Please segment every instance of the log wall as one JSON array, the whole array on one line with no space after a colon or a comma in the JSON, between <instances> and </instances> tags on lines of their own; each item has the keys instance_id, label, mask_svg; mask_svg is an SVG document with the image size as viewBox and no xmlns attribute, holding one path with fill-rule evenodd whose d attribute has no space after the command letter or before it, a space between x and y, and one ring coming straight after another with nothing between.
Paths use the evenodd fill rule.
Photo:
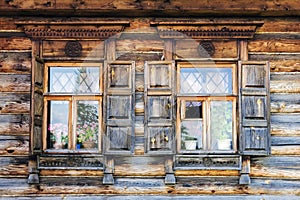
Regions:
<instances>
[{"instance_id":1,"label":"log wall","mask_svg":"<svg viewBox=\"0 0 300 200\"><path fill-rule=\"evenodd\" d=\"M26 182L28 170L30 112L31 54L31 42L14 22L25 18L13 18L8 16L0 18L1 25L0 30L0 181L0 195L18 195L16 196L40 194L169 194L243 194L300 195L300 85L300 19L296 17L278 17L258 18L265 23L258 30L253 40L248 42L249 60L270 61L271 73L271 145L272 155L267 157L251 157L251 173L252 183L248 186L237 185L238 175L237 171L216 171L212 170L182 171L176 173L178 183L174 186L165 186L160 179L162 175L159 170L163 170L163 165L158 165L148 172L158 178L157 182L137 180L132 182L119 178L114 186L101 186L102 172L70 170L64 171L41 171L43 183L38 187L29 186ZM131 19L131 24L127 31L116 43L117 57L123 60L136 60L136 70L141 76L136 78L136 92L143 91L142 85L143 61L160 59L163 54L164 48L163 43L153 35L153 31L149 26L149 18L137 18ZM23 9L33 8L53 9L54 5L68 10L69 6L65 2L51 1L14 1L1 1L1 10L8 9L12 12L18 8ZM277 8L297 11L299 4L295 4L296 1L283 1ZM272 1L267 1L266 5L256 3L252 5L259 12L265 5L267 10L276 10L276 4ZM231 52L231 42L220 42L225 47L216 53L236 56L236 52ZM237 1L231 1L229 5L223 3L219 0L225 11L242 5ZM55 49L48 48L50 41L44 41L44 56L57 53ZM129 5L130 1L125 1L122 5L118 4L117 9L126 8L135 9L138 5L134 3ZM116 172L120 177L126 175L127 165L117 167ZM172 2L169 6L179 5L187 9L192 3L183 4L178 1L164 1ZM75 5L71 0L76 8L85 9L90 9L91 5L87 3ZM134 31L145 27L146 33L140 35ZM138 134L143 133L140 124L136 124L136 130ZM150 8L157 7L159 0L149 4ZM77 176L66 183L66 177L70 175ZM200 5L209 8L214 7L207 2ZM99 47L97 54L102 56L104 49ZM105 1L107 8L115 5ZM188 178L191 173L197 176L196 178ZM191 52L179 52L185 54L193 54L193 47ZM61 177L60 181L53 179L49 177ZM139 6L144 7L143 1L134 1L140 2ZM136 109L137 116L143 111ZM87 52L91 46L84 46ZM161 17L155 20L166 20ZM137 171L134 175L141 175ZM100 1L92 1L96 4ZM62 44L57 44L58 48ZM198 5L197 1L193 2Z\"/></svg>"}]
</instances>

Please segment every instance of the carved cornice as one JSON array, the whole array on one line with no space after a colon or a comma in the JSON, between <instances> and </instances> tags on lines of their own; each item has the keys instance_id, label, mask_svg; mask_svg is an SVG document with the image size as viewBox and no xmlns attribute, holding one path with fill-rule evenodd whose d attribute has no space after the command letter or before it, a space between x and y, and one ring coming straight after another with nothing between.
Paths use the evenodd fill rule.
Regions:
<instances>
[{"instance_id":1,"label":"carved cornice","mask_svg":"<svg viewBox=\"0 0 300 200\"><path fill-rule=\"evenodd\" d=\"M32 22L28 23L22 22L15 23L24 27L24 31L27 36L33 39L63 39L67 38L84 39L106 39L116 35L124 30L125 26L129 25L129 22L125 21L117 22L114 23L110 22L87 22L81 21L83 22L63 22L65 23L59 22L46 23Z\"/></svg>"},{"instance_id":2,"label":"carved cornice","mask_svg":"<svg viewBox=\"0 0 300 200\"><path fill-rule=\"evenodd\" d=\"M231 22L233 23L227 22L151 22L152 26L156 26L161 38L182 38L205 39L244 39L253 38L257 27L262 25L264 23L260 21L253 22Z\"/></svg>"}]
</instances>

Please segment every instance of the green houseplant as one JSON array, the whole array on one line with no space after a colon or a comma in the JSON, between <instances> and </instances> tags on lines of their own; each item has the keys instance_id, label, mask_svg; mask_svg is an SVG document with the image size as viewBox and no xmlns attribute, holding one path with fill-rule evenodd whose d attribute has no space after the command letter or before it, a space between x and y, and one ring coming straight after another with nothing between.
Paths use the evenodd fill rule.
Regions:
<instances>
[{"instance_id":1,"label":"green houseplant","mask_svg":"<svg viewBox=\"0 0 300 200\"><path fill-rule=\"evenodd\" d=\"M187 127L182 125L181 128L181 135L184 146L183 144L182 147L183 148L187 150L196 150L197 142L197 138L191 135L189 135L188 129Z\"/></svg>"}]
</instances>

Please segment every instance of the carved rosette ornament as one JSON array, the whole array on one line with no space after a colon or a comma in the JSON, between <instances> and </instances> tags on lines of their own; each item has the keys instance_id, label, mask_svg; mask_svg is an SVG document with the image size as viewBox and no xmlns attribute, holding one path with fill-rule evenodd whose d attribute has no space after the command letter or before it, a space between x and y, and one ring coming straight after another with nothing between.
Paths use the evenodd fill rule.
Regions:
<instances>
[{"instance_id":1,"label":"carved rosette ornament","mask_svg":"<svg viewBox=\"0 0 300 200\"><path fill-rule=\"evenodd\" d=\"M198 48L198 52L201 57L204 57L213 56L215 52L215 47L211 41L203 41L205 42L200 42Z\"/></svg>"},{"instance_id":2,"label":"carved rosette ornament","mask_svg":"<svg viewBox=\"0 0 300 200\"><path fill-rule=\"evenodd\" d=\"M80 42L76 41L68 41L65 46L65 49L64 50L66 55L70 57L77 57L81 56L82 50L82 44L81 46Z\"/></svg>"}]
</instances>

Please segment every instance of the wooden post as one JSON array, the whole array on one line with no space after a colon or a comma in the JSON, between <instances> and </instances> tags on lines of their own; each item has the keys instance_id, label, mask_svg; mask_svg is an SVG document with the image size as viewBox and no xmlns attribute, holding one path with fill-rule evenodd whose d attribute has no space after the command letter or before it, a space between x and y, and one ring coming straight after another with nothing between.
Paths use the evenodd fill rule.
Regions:
<instances>
[{"instance_id":1,"label":"wooden post","mask_svg":"<svg viewBox=\"0 0 300 200\"><path fill-rule=\"evenodd\" d=\"M114 183L113 172L114 174L114 161L113 159L109 159L105 161L104 171L103 184L108 185L113 185Z\"/></svg>"},{"instance_id":2,"label":"wooden post","mask_svg":"<svg viewBox=\"0 0 300 200\"><path fill-rule=\"evenodd\" d=\"M168 185L172 185L176 184L176 180L173 169L173 163L172 159L167 159L165 162L165 170L166 174L165 179L165 184Z\"/></svg>"},{"instance_id":3,"label":"wooden post","mask_svg":"<svg viewBox=\"0 0 300 200\"><path fill-rule=\"evenodd\" d=\"M249 185L251 182L250 175L249 177L250 169L250 156L243 156L242 164L242 168L240 172L240 176L239 183L241 185Z\"/></svg>"}]
</instances>

